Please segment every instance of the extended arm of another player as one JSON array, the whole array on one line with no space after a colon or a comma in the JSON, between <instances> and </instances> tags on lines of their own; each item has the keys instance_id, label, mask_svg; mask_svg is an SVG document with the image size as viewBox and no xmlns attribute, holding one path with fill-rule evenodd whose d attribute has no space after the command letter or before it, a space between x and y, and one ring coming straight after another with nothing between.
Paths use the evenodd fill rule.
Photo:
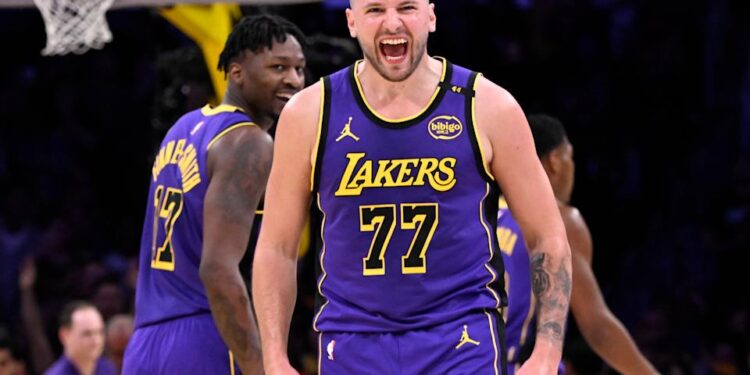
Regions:
<instances>
[{"instance_id":1,"label":"extended arm of another player","mask_svg":"<svg viewBox=\"0 0 750 375\"><path fill-rule=\"evenodd\" d=\"M561 358L565 324L569 303L571 284L571 257L563 223L548 179L535 152L532 135L523 112L512 96L501 88L482 78L477 88L476 114L478 127L490 142L490 167L505 196L514 215L517 219L529 246L532 265L533 290L538 302L537 335L534 351L519 373L534 374L555 374Z\"/></svg>"},{"instance_id":2,"label":"extended arm of another player","mask_svg":"<svg viewBox=\"0 0 750 375\"><path fill-rule=\"evenodd\" d=\"M576 209L567 207L563 209L563 218L573 254L573 286L571 300L571 310L582 334L587 342L598 355L608 364L622 374L654 374L658 373L638 349L635 343L623 325L611 312L605 302L591 267L592 242L590 233L584 219Z\"/></svg>"},{"instance_id":3,"label":"extended arm of another player","mask_svg":"<svg viewBox=\"0 0 750 375\"><path fill-rule=\"evenodd\" d=\"M296 285L297 258L300 235L308 213L310 201L311 154L316 132L316 121L318 117L319 95L320 85L316 84L295 95L282 111L277 127L274 157L265 200L265 213L253 264L253 292L263 346L264 366L268 374L294 373L289 363L287 351L289 328L297 291Z\"/></svg>"},{"instance_id":4,"label":"extended arm of another player","mask_svg":"<svg viewBox=\"0 0 750 375\"><path fill-rule=\"evenodd\" d=\"M239 264L247 248L256 209L264 191L270 168L273 146L272 138L257 126L238 128L226 134L213 145L208 154L208 165L210 180L205 199L204 216L204 240L200 268L200 277L206 289L213 318L226 344L235 356L243 374L260 374L263 370L259 336L248 293L239 270Z\"/></svg>"}]
</instances>

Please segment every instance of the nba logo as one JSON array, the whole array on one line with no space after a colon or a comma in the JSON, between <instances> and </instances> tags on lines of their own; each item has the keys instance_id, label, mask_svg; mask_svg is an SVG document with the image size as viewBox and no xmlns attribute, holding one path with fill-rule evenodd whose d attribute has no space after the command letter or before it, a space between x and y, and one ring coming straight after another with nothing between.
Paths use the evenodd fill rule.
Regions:
<instances>
[{"instance_id":1,"label":"nba logo","mask_svg":"<svg viewBox=\"0 0 750 375\"><path fill-rule=\"evenodd\" d=\"M327 349L327 351L328 359L332 361L334 360L334 354L333 356L334 349L336 342L337 341L333 340L329 342L326 349Z\"/></svg>"}]
</instances>

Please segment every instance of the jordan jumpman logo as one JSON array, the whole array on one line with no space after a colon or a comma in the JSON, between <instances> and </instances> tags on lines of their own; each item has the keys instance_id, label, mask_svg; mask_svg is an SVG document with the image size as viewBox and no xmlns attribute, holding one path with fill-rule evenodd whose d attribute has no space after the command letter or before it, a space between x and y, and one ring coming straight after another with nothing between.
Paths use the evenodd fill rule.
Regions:
<instances>
[{"instance_id":1,"label":"jordan jumpman logo","mask_svg":"<svg viewBox=\"0 0 750 375\"><path fill-rule=\"evenodd\" d=\"M351 129L352 117L349 117L349 121L345 124L343 129L340 134L340 135L336 140L336 142L338 142L345 138L347 136L352 138L356 141L359 141L360 138L353 133L352 133Z\"/></svg>"},{"instance_id":2,"label":"jordan jumpman logo","mask_svg":"<svg viewBox=\"0 0 750 375\"><path fill-rule=\"evenodd\" d=\"M478 346L479 346L480 343L470 338L468 333L468 329L467 325L463 325L463 330L459 343L454 349L458 349L462 346L468 343Z\"/></svg>"}]
</instances>

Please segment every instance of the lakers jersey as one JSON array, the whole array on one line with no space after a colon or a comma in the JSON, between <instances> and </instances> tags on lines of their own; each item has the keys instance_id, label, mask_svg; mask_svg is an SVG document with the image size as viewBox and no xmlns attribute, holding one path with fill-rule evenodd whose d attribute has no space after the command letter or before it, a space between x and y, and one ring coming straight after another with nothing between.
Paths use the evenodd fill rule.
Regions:
<instances>
[{"instance_id":1,"label":"lakers jersey","mask_svg":"<svg viewBox=\"0 0 750 375\"><path fill-rule=\"evenodd\" d=\"M319 252L318 305L314 326L317 331L388 332L416 329L452 321L468 313L498 309L505 303L502 260L497 251L495 231L498 188L484 161L473 119L474 89L478 74L443 61L442 78L427 107L418 115L393 121L383 118L369 107L356 73L358 63L323 79L321 117L312 184L314 205L319 209L321 248Z\"/></svg>"},{"instance_id":2,"label":"lakers jersey","mask_svg":"<svg viewBox=\"0 0 750 375\"><path fill-rule=\"evenodd\" d=\"M506 344L508 352L508 366L515 366L524 362L532 352L536 332L535 303L531 283L529 253L518 224L512 216L504 199L501 197L497 223L497 235L506 273L506 287L508 302L506 321Z\"/></svg>"},{"instance_id":3,"label":"lakers jersey","mask_svg":"<svg viewBox=\"0 0 750 375\"><path fill-rule=\"evenodd\" d=\"M136 293L136 327L152 324L171 319L209 312L209 306L204 287L198 275L203 242L203 222L204 200L208 184L207 165L208 152L216 140L228 132L241 126L254 126L248 116L237 107L225 105L213 108L209 106L188 113L178 120L169 131L162 142L151 171L151 180L140 251L139 270Z\"/></svg>"}]
</instances>

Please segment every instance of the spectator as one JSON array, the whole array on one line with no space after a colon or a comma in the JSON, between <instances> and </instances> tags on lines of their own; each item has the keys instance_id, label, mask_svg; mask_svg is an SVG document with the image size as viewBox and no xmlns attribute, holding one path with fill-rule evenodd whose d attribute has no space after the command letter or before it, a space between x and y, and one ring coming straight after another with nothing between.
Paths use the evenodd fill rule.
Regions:
<instances>
[{"instance_id":1,"label":"spectator","mask_svg":"<svg viewBox=\"0 0 750 375\"><path fill-rule=\"evenodd\" d=\"M115 366L120 374L121 372L124 354L126 348L129 340L133 332L134 324L132 315L126 314L119 314L112 317L108 320L106 332L106 338L105 355Z\"/></svg>"},{"instance_id":2,"label":"spectator","mask_svg":"<svg viewBox=\"0 0 750 375\"><path fill-rule=\"evenodd\" d=\"M0 375L27 375L25 363L17 349L5 335L4 331L0 326Z\"/></svg>"},{"instance_id":3,"label":"spectator","mask_svg":"<svg viewBox=\"0 0 750 375\"><path fill-rule=\"evenodd\" d=\"M60 322L59 337L64 349L63 354L43 375L116 375L117 371L114 365L102 355L104 347L104 323L101 315L93 304L83 301L74 301L65 306L60 316Z\"/></svg>"}]
</instances>

